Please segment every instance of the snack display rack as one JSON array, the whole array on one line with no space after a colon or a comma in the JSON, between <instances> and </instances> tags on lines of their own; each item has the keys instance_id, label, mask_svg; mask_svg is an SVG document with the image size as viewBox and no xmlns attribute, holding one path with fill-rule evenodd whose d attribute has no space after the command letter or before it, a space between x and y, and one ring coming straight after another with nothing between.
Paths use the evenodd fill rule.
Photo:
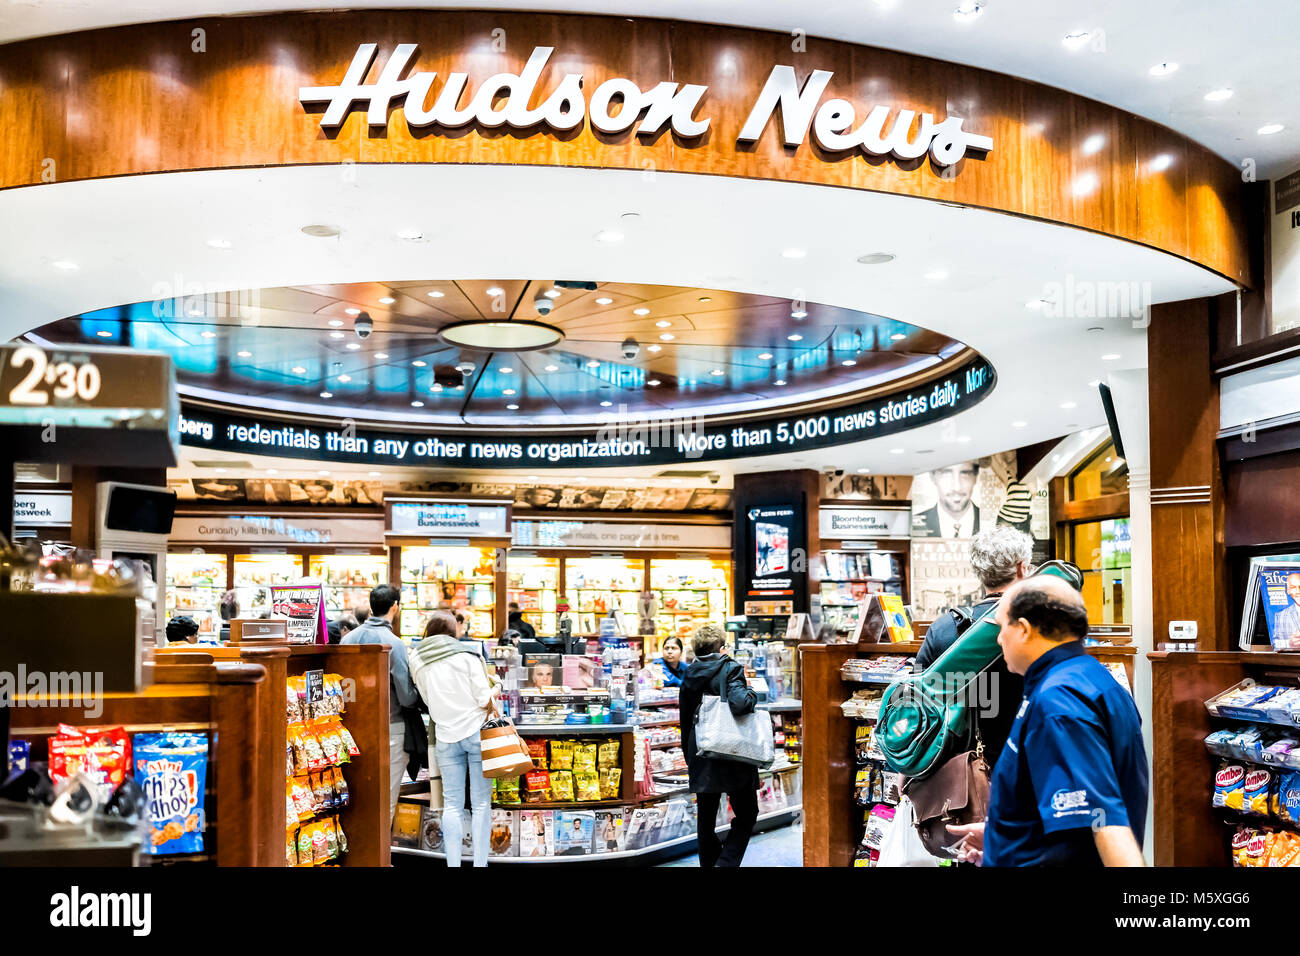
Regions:
<instances>
[{"instance_id":1,"label":"snack display rack","mask_svg":"<svg viewBox=\"0 0 1300 956\"><path fill-rule=\"evenodd\" d=\"M400 632L408 636L419 634L422 623L430 612L441 607L462 611L466 616L468 635L481 638L497 635L496 618L497 592L496 549L488 547L448 546L401 546L399 562L402 597Z\"/></svg>"},{"instance_id":2,"label":"snack display rack","mask_svg":"<svg viewBox=\"0 0 1300 956\"><path fill-rule=\"evenodd\" d=\"M327 617L331 619L359 605L368 606L369 592L376 586L388 581L388 559L382 555L339 555L313 555L309 557L307 578L323 582Z\"/></svg>"}]
</instances>

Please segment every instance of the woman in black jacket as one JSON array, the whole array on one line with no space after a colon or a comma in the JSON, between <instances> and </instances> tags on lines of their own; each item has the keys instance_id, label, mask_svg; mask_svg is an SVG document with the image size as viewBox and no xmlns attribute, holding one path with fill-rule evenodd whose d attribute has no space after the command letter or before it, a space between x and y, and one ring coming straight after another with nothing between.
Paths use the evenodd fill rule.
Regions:
<instances>
[{"instance_id":1,"label":"woman in black jacket","mask_svg":"<svg viewBox=\"0 0 1300 956\"><path fill-rule=\"evenodd\" d=\"M725 642L725 633L719 625L709 622L696 629L693 638L695 658L687 670L679 694L682 742L688 765L690 791L697 795L699 859L701 867L735 867L740 865L758 815L757 794L759 779L757 768L739 761L699 756L696 751L695 724L704 695L718 695L720 686L725 688L725 697L733 714L739 716L753 712L758 696L746 683L743 666L721 652ZM725 842L719 841L716 832L717 815L722 793L727 795L735 815Z\"/></svg>"}]
</instances>

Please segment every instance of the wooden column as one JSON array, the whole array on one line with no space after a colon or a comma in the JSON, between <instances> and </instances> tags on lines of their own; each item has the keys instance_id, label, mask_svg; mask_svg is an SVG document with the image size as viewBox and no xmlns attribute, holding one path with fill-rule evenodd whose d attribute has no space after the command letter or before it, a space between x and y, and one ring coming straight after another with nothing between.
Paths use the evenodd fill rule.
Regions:
<instances>
[{"instance_id":1,"label":"wooden column","mask_svg":"<svg viewBox=\"0 0 1300 956\"><path fill-rule=\"evenodd\" d=\"M1170 620L1192 620L1198 623L1198 647L1203 650L1225 650L1234 645L1228 627L1228 600L1222 579L1224 495L1216 438L1219 425L1218 385L1211 375L1211 300L1201 299L1152 306L1148 332L1153 579L1153 634L1155 642L1166 640Z\"/></svg>"}]
</instances>

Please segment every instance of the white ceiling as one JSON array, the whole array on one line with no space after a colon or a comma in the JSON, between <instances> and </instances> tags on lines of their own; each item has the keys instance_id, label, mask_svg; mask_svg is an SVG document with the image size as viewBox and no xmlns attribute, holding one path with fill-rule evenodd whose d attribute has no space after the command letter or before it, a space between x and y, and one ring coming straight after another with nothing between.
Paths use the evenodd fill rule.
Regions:
<instances>
[{"instance_id":1,"label":"white ceiling","mask_svg":"<svg viewBox=\"0 0 1300 956\"><path fill-rule=\"evenodd\" d=\"M1274 178L1300 166L1300 58L1293 54L1293 39L1300 34L1300 3L1295 0L1253 0L1249 3L1214 0L983 0L984 11L970 22L953 17L958 0L820 0L806 3L772 0L479 0L472 4L431 0L350 0L349 8L466 8L637 15L762 28L897 49L1019 76L1109 103L1168 126L1204 144L1234 164L1254 159L1260 178ZM316 0L0 0L0 42L114 25L213 15L320 9ZM1073 51L1062 45L1063 36L1076 31L1096 31L1097 40ZM1181 67L1170 75L1153 79L1148 68L1168 60ZM1236 95L1222 103L1205 102L1204 93L1229 87ZM1281 133L1262 137L1255 131L1273 122L1287 127Z\"/></svg>"},{"instance_id":2,"label":"white ceiling","mask_svg":"<svg viewBox=\"0 0 1300 956\"><path fill-rule=\"evenodd\" d=\"M878 193L768 181L632 171L511 166L381 165L203 171L53 184L0 191L0 221L21 222L24 229L0 231L0 340L87 310L189 292L191 283L211 292L316 283L551 276L559 278L701 286L795 298L867 311L943 332L980 350L997 369L999 384L984 402L952 419L896 436L833 449L732 462L727 470L750 471L789 466L869 468L878 473L909 473L1062 435L1105 420L1092 381L1117 368L1146 366L1143 322L1081 315L1053 318L1025 305L1053 292L1051 283L1077 290L1128 282L1153 303L1226 292L1227 281L1175 256L1094 233L1017 217ZM337 239L309 239L300 227L324 222L341 228ZM881 250L898 257L887 265L859 266L856 257ZM617 223L625 241L598 243L594 234ZM398 239L395 233L414 226L424 233L419 243ZM232 249L214 249L205 243L214 237L231 241ZM806 250L804 259L782 256L790 246ZM641 213L635 223L620 219L627 212Z\"/></svg>"}]
</instances>

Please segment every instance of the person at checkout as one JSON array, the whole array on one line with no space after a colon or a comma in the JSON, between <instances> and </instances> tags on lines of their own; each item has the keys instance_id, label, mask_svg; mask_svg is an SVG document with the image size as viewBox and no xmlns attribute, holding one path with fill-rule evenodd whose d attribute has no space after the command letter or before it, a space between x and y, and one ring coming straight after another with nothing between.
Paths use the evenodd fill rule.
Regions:
<instances>
[{"instance_id":1,"label":"person at checkout","mask_svg":"<svg viewBox=\"0 0 1300 956\"><path fill-rule=\"evenodd\" d=\"M663 687L681 687L688 665L683 659L684 649L682 640L678 637L673 636L666 639L660 647Z\"/></svg>"}]
</instances>

